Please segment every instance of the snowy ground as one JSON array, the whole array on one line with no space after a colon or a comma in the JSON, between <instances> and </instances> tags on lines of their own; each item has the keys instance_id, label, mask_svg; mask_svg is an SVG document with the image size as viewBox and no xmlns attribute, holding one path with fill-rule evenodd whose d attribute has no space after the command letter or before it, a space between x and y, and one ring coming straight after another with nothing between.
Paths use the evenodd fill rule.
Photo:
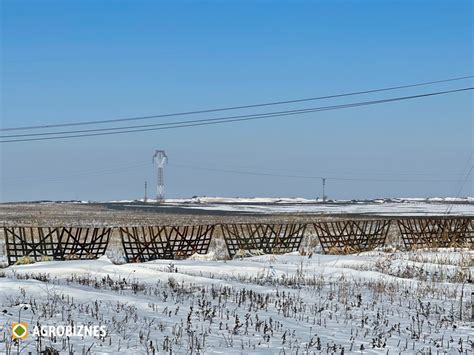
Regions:
<instances>
[{"instance_id":1,"label":"snowy ground","mask_svg":"<svg viewBox=\"0 0 474 355\"><path fill-rule=\"evenodd\" d=\"M294 204L280 205L250 204L246 205L228 204L216 204L210 203L191 205L167 203L167 205L174 207L178 206L182 208L212 211L242 212L247 213L273 214L278 213L316 213L336 215L336 214L379 215L415 216L432 215L446 215L449 210L451 215L466 216L474 216L474 204L462 205L449 205L442 203L412 202L402 203L394 202L392 203L371 203L331 204Z\"/></svg>"},{"instance_id":2,"label":"snowy ground","mask_svg":"<svg viewBox=\"0 0 474 355\"><path fill-rule=\"evenodd\" d=\"M328 214L387 215L408 216L441 215L449 214L453 215L474 216L474 198L470 197L460 198L410 198L380 199L360 201L337 200L325 202L300 198L233 198L211 197L198 197L189 199L168 199L158 207L162 209L171 208L181 208L189 210L218 211L257 214L295 213L302 214ZM134 201L123 200L110 202L126 204ZM157 201L148 200L149 204L141 204L144 208Z\"/></svg>"},{"instance_id":3,"label":"snowy ground","mask_svg":"<svg viewBox=\"0 0 474 355\"><path fill-rule=\"evenodd\" d=\"M10 323L18 318L19 309L27 305L27 309L21 311L21 320L30 324L51 325L87 323L107 326L108 334L102 338L41 338L41 348L51 346L65 354L72 349L78 353L105 354L201 353L210 354L240 354L257 353L268 354L319 353L398 354L428 353L469 354L474 351L474 331L470 322L471 312L470 286L466 282L469 270L473 265L474 252L466 250L440 250L436 252L372 252L348 256L334 256L314 254L310 257L297 254L257 256L241 260L215 261L200 257L182 261L157 261L139 264L114 265L107 257L92 261L43 262L29 265L18 265L4 269L0 279L0 320L5 332L0 344L0 352L7 352L13 344L8 336ZM29 351L36 353L40 340L31 337L20 344L25 354Z\"/></svg>"}]
</instances>

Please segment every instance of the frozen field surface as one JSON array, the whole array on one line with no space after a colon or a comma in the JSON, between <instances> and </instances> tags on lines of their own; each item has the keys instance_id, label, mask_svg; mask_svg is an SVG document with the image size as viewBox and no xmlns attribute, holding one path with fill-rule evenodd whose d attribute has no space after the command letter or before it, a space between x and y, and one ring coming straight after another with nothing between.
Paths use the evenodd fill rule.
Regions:
<instances>
[{"instance_id":1,"label":"frozen field surface","mask_svg":"<svg viewBox=\"0 0 474 355\"><path fill-rule=\"evenodd\" d=\"M211 212L228 212L258 214L294 213L301 214L326 214L387 215L408 216L441 215L451 214L461 216L474 216L474 198L470 197L462 198L409 198L379 199L360 201L338 200L322 203L322 201L297 198L235 198L201 197L189 199L169 199L158 207L163 209L170 208L181 208L187 210L199 210ZM125 204L133 201L114 201ZM154 203L153 199L147 202ZM144 203L141 207L147 207Z\"/></svg>"},{"instance_id":2,"label":"frozen field surface","mask_svg":"<svg viewBox=\"0 0 474 355\"><path fill-rule=\"evenodd\" d=\"M106 257L91 261L42 262L5 268L0 281L1 325L5 331L0 343L0 352L5 353L17 346L9 338L10 323L17 320L20 308L22 321L43 326L81 324L106 325L106 337L45 337L38 340L34 335L21 342L22 353L36 353L48 346L67 354L71 351L78 354L154 354L162 353L245 354L251 353L272 354L352 354L414 354L473 354L474 329L471 322L471 289L467 280L474 252L466 250L441 249L436 251L406 252L371 252L347 256L320 255L302 256L298 254L256 256L242 260L220 261L206 260L197 256L190 260L176 261L163 260L144 263L115 265Z\"/></svg>"},{"instance_id":3,"label":"frozen field surface","mask_svg":"<svg viewBox=\"0 0 474 355\"><path fill-rule=\"evenodd\" d=\"M379 215L415 216L434 215L445 215L449 209L450 214L461 216L474 216L474 204L456 205L449 205L441 203L412 202L402 203L354 203L345 205L336 203L318 204L296 204L274 205L244 204L240 205L232 204L216 204L208 203L204 204L188 205L168 203L169 206L177 206L182 208L203 210L210 211L219 211L270 214L281 213L311 213L334 214L356 214Z\"/></svg>"}]
</instances>

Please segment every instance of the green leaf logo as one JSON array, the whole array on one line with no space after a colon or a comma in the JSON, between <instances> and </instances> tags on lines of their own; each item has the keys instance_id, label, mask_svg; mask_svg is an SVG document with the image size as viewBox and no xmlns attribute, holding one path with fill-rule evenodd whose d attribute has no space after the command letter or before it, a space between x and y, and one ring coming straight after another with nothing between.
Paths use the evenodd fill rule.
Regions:
<instances>
[{"instance_id":1,"label":"green leaf logo","mask_svg":"<svg viewBox=\"0 0 474 355\"><path fill-rule=\"evenodd\" d=\"M12 335L13 339L26 339L28 335L28 327L27 323L23 322L18 322L20 323L14 322L12 324Z\"/></svg>"}]
</instances>

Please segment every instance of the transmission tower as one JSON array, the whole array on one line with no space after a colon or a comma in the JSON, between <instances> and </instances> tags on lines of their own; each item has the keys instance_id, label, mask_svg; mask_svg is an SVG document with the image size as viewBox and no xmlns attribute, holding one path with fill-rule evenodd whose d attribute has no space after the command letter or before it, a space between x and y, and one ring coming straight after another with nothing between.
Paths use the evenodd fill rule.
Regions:
<instances>
[{"instance_id":1,"label":"transmission tower","mask_svg":"<svg viewBox=\"0 0 474 355\"><path fill-rule=\"evenodd\" d=\"M164 150L156 150L154 155L153 156L153 162L157 164L157 202L162 202L164 199L164 167L165 163L169 160Z\"/></svg>"}]
</instances>

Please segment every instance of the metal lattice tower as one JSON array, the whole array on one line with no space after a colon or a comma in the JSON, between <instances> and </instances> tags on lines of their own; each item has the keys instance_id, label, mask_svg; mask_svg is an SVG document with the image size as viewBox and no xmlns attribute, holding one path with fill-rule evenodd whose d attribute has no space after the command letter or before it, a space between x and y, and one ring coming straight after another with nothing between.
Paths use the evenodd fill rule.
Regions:
<instances>
[{"instance_id":1,"label":"metal lattice tower","mask_svg":"<svg viewBox=\"0 0 474 355\"><path fill-rule=\"evenodd\" d=\"M156 150L154 155L153 156L153 162L157 164L157 202L160 202L164 200L164 194L165 190L164 185L164 166L166 162L167 164L168 158L164 150Z\"/></svg>"}]
</instances>

